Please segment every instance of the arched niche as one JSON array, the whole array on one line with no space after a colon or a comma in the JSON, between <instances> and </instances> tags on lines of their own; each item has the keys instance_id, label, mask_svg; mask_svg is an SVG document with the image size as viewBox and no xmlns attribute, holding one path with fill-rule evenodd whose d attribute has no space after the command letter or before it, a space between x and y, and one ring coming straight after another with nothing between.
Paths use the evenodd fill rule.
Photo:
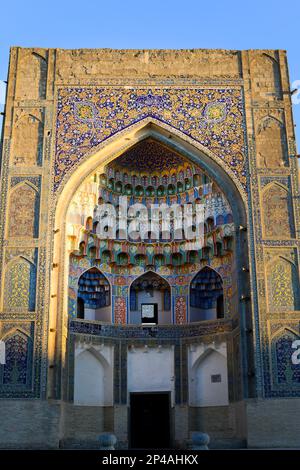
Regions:
<instances>
[{"instance_id":1,"label":"arched niche","mask_svg":"<svg viewBox=\"0 0 300 470\"><path fill-rule=\"evenodd\" d=\"M92 267L86 271L80 276L78 281L77 302L77 318L89 320L95 320L107 322L111 322L111 291L110 284L107 278L102 274L100 270L95 267Z\"/></svg>"},{"instance_id":2,"label":"arched niche","mask_svg":"<svg viewBox=\"0 0 300 470\"><path fill-rule=\"evenodd\" d=\"M205 266L195 275L190 284L190 322L194 322L224 318L224 299L223 282L221 276L213 269L208 266Z\"/></svg>"},{"instance_id":3,"label":"arched niche","mask_svg":"<svg viewBox=\"0 0 300 470\"><path fill-rule=\"evenodd\" d=\"M18 68L19 73L21 74L22 80L17 80L16 87L16 95L17 99L25 99L29 100L46 99L47 72L48 66L47 54L45 57L45 51L41 49L36 49L34 50L23 50L19 53Z\"/></svg>"},{"instance_id":4,"label":"arched niche","mask_svg":"<svg viewBox=\"0 0 300 470\"><path fill-rule=\"evenodd\" d=\"M256 134L256 146L258 165L261 168L278 168L287 166L287 145L284 124L272 116L267 116L261 120L258 126Z\"/></svg>"},{"instance_id":5,"label":"arched niche","mask_svg":"<svg viewBox=\"0 0 300 470\"><path fill-rule=\"evenodd\" d=\"M265 53L263 53L253 59L250 66L251 74L253 78L253 93L256 99L258 98L269 99L274 99L274 96L278 98L282 98L281 87L280 68L278 63L276 59ZM276 93L272 93L274 89Z\"/></svg>"},{"instance_id":6,"label":"arched niche","mask_svg":"<svg viewBox=\"0 0 300 470\"><path fill-rule=\"evenodd\" d=\"M86 179L98 169L100 174L103 167L137 143L150 136L160 141L185 156L204 170L216 183L225 194L232 209L233 217L236 226L247 226L248 215L245 209L248 205L247 196L238 178L231 169L226 166L224 162L205 147L180 131L174 130L171 126L151 118L147 118L129 127L125 130L109 138L96 149L91 150L72 170L61 184L56 193L55 221L54 226L55 231L53 249L53 260L59 267L51 272L51 292L57 294L50 299L50 328L55 329L63 342L62 329L64 313L68 311L68 296L65 287L69 274L69 253L64 248L66 244L66 231L65 222L68 208L77 190ZM239 239L237 245L237 272L241 266L248 266L248 247L246 231L238 231L236 235ZM249 282L247 278L239 278L239 289L241 293ZM54 357L55 353L55 345L60 343L49 342L49 358Z\"/></svg>"},{"instance_id":7,"label":"arched niche","mask_svg":"<svg viewBox=\"0 0 300 470\"><path fill-rule=\"evenodd\" d=\"M24 181L13 188L10 193L9 202L9 218L7 232L9 237L18 238L37 238L39 229L39 196L37 188L30 183L31 182Z\"/></svg>"},{"instance_id":8,"label":"arched niche","mask_svg":"<svg viewBox=\"0 0 300 470\"><path fill-rule=\"evenodd\" d=\"M198 407L219 406L225 406L229 404L228 383L228 375L227 358L226 345L223 344L217 349L211 345L205 348L202 346L198 346L199 351L196 350L194 353L189 352L189 397L190 405Z\"/></svg>"},{"instance_id":9,"label":"arched niche","mask_svg":"<svg viewBox=\"0 0 300 470\"><path fill-rule=\"evenodd\" d=\"M294 388L299 389L300 379L300 370L299 365L292 363L292 355L295 350L292 347L293 342L300 339L300 336L294 331L288 328L283 328L276 332L271 341L272 361L272 368L274 372L273 377L273 386L278 389L278 387L289 390Z\"/></svg>"},{"instance_id":10,"label":"arched niche","mask_svg":"<svg viewBox=\"0 0 300 470\"><path fill-rule=\"evenodd\" d=\"M30 389L32 384L32 362L33 346L32 339L24 332L18 329L15 329L0 339L5 343L5 364L0 365L0 383L4 390L13 387L17 387L20 389Z\"/></svg>"},{"instance_id":11,"label":"arched niche","mask_svg":"<svg viewBox=\"0 0 300 470\"><path fill-rule=\"evenodd\" d=\"M38 116L31 114L22 114L16 123L13 139L13 163L17 166L30 166L41 165L42 161L43 145L43 137L44 125L42 121L42 116Z\"/></svg>"},{"instance_id":12,"label":"arched niche","mask_svg":"<svg viewBox=\"0 0 300 470\"><path fill-rule=\"evenodd\" d=\"M113 403L113 383L112 360L112 349L108 347L105 347L101 349L92 347L82 348L78 346L75 351L74 378L74 404L84 406L111 406Z\"/></svg>"},{"instance_id":13,"label":"arched niche","mask_svg":"<svg viewBox=\"0 0 300 470\"><path fill-rule=\"evenodd\" d=\"M163 324L168 324L172 322L171 307L171 288L168 282L163 277L152 271L147 271L132 282L129 295L130 297L130 304L129 323L136 324L146 323Z\"/></svg>"},{"instance_id":14,"label":"arched niche","mask_svg":"<svg viewBox=\"0 0 300 470\"><path fill-rule=\"evenodd\" d=\"M20 311L26 312L27 311L35 311L36 295L36 266L30 261L22 257L17 257L9 262L5 268L3 304L3 310L15 312Z\"/></svg>"},{"instance_id":15,"label":"arched niche","mask_svg":"<svg viewBox=\"0 0 300 470\"><path fill-rule=\"evenodd\" d=\"M268 304L270 312L279 312L299 310L300 308L299 283L298 275L296 266L289 260L281 256L268 263L266 268L268 300Z\"/></svg>"},{"instance_id":16,"label":"arched niche","mask_svg":"<svg viewBox=\"0 0 300 470\"><path fill-rule=\"evenodd\" d=\"M288 189L277 183L271 183L264 188L262 192L262 213L263 221L262 225L264 238L280 238L278 239L290 238L293 234L293 223L290 209L291 207L289 199Z\"/></svg>"}]
</instances>

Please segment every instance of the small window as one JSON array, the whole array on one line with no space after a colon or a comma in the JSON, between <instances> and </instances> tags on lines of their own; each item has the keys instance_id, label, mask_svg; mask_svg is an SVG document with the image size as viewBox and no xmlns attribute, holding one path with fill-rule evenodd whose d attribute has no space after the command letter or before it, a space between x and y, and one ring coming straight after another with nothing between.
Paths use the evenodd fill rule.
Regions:
<instances>
[{"instance_id":1,"label":"small window","mask_svg":"<svg viewBox=\"0 0 300 470\"><path fill-rule=\"evenodd\" d=\"M216 375L211 375L211 383L220 383L222 381L221 378L221 374L214 374Z\"/></svg>"}]
</instances>

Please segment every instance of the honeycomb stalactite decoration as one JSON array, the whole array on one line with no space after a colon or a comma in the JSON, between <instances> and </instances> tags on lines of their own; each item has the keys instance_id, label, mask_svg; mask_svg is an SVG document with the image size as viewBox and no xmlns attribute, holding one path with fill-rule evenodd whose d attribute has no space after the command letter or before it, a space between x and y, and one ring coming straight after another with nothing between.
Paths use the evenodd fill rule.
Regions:
<instances>
[{"instance_id":1,"label":"honeycomb stalactite decoration","mask_svg":"<svg viewBox=\"0 0 300 470\"><path fill-rule=\"evenodd\" d=\"M126 297L131 281L136 282L134 277L153 272L166 277L167 282L174 286L172 294L164 300L169 306L168 311L174 308L172 321L182 324L188 322L187 313L189 283L196 272L208 265L225 275L226 316L230 314L229 310L232 282L231 273L234 262L233 256L234 224L231 208L224 194L216 184L199 166L152 138L147 138L94 173L78 189L71 202L67 220L68 248L70 256L69 313L72 317L76 316L76 298L81 296L78 288L83 270L98 269L107 277L112 286L112 318L115 323L126 323L128 307ZM184 217L185 203L194 213L191 223L196 224L196 211L204 205L205 209L203 228L203 245L185 238L183 230L179 239L175 233L175 214L170 211L170 233L163 232L162 218L156 217L152 211L159 203L171 210L173 204L180 208ZM126 201L127 213L124 218L128 228L132 222L129 210L138 203L143 205L143 213L148 219L149 225L146 231L145 220L141 220L140 237L135 238L121 225L123 211L124 197ZM106 213L108 206L116 210L116 215L121 219L107 218L107 232L103 231L103 209ZM157 233L150 231L151 221L155 226ZM118 226L113 230L114 220ZM133 295L131 291L131 298L133 306Z\"/></svg>"}]
</instances>

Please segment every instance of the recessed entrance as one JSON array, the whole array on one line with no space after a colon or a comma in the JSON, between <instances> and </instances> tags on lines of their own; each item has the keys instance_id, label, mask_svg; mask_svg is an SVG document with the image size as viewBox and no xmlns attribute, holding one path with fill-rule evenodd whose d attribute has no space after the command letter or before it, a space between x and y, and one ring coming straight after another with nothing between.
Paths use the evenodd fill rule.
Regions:
<instances>
[{"instance_id":1,"label":"recessed entrance","mask_svg":"<svg viewBox=\"0 0 300 470\"><path fill-rule=\"evenodd\" d=\"M130 448L136 448L149 449L170 448L170 395L167 391L163 393L130 393Z\"/></svg>"}]
</instances>

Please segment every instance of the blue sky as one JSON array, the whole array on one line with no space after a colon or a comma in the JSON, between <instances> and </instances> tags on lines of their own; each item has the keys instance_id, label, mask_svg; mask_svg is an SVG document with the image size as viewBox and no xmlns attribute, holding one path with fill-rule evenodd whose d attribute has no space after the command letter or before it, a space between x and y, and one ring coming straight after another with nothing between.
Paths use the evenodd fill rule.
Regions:
<instances>
[{"instance_id":1,"label":"blue sky","mask_svg":"<svg viewBox=\"0 0 300 470\"><path fill-rule=\"evenodd\" d=\"M300 3L293 2L283 3L276 0L253 0L247 3L240 0L213 1L193 0L152 0L148 2L133 0L120 1L86 0L59 0L46 1L17 0L2 2L0 12L1 25L0 36L0 79L6 79L10 46L76 48L206 48L245 49L286 49L288 54L291 83L300 79L299 35ZM300 99L298 104L294 106L294 117L297 124L298 150L300 139ZM5 86L0 81L0 103L4 102Z\"/></svg>"}]
</instances>

